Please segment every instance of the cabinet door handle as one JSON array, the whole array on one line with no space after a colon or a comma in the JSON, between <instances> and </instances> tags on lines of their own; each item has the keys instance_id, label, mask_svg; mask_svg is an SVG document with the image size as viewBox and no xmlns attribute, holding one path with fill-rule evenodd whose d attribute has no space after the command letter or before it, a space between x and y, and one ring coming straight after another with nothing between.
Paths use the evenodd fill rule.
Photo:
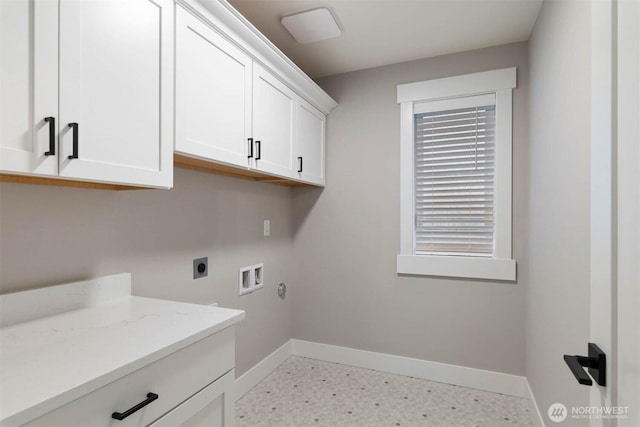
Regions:
<instances>
[{"instance_id":1,"label":"cabinet door handle","mask_svg":"<svg viewBox=\"0 0 640 427\"><path fill-rule=\"evenodd\" d=\"M250 158L253 158L254 153L253 150L253 138L248 138L249 150L249 155L246 157Z\"/></svg>"},{"instance_id":2,"label":"cabinet door handle","mask_svg":"<svg viewBox=\"0 0 640 427\"><path fill-rule=\"evenodd\" d=\"M298 157L299 163L299 168L298 172L301 173L303 170L303 157Z\"/></svg>"},{"instance_id":3,"label":"cabinet door handle","mask_svg":"<svg viewBox=\"0 0 640 427\"><path fill-rule=\"evenodd\" d=\"M255 160L260 160L261 158L261 141L257 140L256 142L255 140L257 150L257 154Z\"/></svg>"},{"instance_id":4,"label":"cabinet door handle","mask_svg":"<svg viewBox=\"0 0 640 427\"><path fill-rule=\"evenodd\" d=\"M71 129L72 127L73 138L72 155L68 155L68 159L78 159L78 123L69 123L68 125Z\"/></svg>"},{"instance_id":5,"label":"cabinet door handle","mask_svg":"<svg viewBox=\"0 0 640 427\"><path fill-rule=\"evenodd\" d=\"M55 118L53 117L45 117L43 121L48 122L49 126L49 150L44 153L45 156L50 156L55 155Z\"/></svg>"},{"instance_id":6,"label":"cabinet door handle","mask_svg":"<svg viewBox=\"0 0 640 427\"><path fill-rule=\"evenodd\" d=\"M154 393L149 393L146 395L147 399L141 402L124 412L123 413L117 412L112 413L112 418L118 420L123 420L134 413L146 406L157 399L158 399L158 395Z\"/></svg>"}]
</instances>

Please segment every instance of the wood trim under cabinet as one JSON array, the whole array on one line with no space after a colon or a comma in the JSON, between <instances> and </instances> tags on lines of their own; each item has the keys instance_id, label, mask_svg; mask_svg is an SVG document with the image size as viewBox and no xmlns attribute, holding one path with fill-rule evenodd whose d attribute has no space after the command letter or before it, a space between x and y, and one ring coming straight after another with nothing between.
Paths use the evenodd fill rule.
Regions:
<instances>
[{"instance_id":1,"label":"wood trim under cabinet","mask_svg":"<svg viewBox=\"0 0 640 427\"><path fill-rule=\"evenodd\" d=\"M22 184L43 185L65 187L107 190L117 191L126 190L137 190L148 189L148 188L110 184L93 182L77 181L53 178L8 174L0 173L0 182L17 183Z\"/></svg>"},{"instance_id":2,"label":"wood trim under cabinet","mask_svg":"<svg viewBox=\"0 0 640 427\"><path fill-rule=\"evenodd\" d=\"M204 172L233 177L265 183L294 187L311 186L311 185L304 183L281 178L275 177L248 169L244 169L223 165L176 154L174 156L174 166ZM150 188L81 181L77 181L37 176L30 176L0 173L0 182L65 187L106 190L116 191L131 190L138 190L153 189Z\"/></svg>"},{"instance_id":3,"label":"wood trim under cabinet","mask_svg":"<svg viewBox=\"0 0 640 427\"><path fill-rule=\"evenodd\" d=\"M252 170L229 166L224 165L177 154L174 154L174 166L184 168L210 173L266 183L293 187L300 186L310 186L309 184L275 177Z\"/></svg>"}]
</instances>

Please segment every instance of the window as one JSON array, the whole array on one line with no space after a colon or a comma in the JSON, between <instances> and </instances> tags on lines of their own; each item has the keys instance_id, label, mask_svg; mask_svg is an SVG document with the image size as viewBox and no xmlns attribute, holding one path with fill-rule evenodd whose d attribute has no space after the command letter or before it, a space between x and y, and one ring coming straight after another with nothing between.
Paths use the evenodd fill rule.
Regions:
<instances>
[{"instance_id":1,"label":"window","mask_svg":"<svg viewBox=\"0 0 640 427\"><path fill-rule=\"evenodd\" d=\"M414 177L415 255L489 257L493 255L495 230L494 209L495 130L495 95L479 96L414 105Z\"/></svg>"},{"instance_id":2,"label":"window","mask_svg":"<svg viewBox=\"0 0 640 427\"><path fill-rule=\"evenodd\" d=\"M506 69L402 85L398 85L398 101L401 106L401 252L397 258L397 273L504 280L516 280L516 263L511 258L511 166L512 90L516 85L516 68Z\"/></svg>"}]
</instances>

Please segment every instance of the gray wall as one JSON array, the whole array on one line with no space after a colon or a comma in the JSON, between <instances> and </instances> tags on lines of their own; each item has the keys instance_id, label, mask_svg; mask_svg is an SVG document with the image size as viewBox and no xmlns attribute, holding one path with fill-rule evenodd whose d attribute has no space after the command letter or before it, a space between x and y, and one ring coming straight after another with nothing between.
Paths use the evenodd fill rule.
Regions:
<instances>
[{"instance_id":1,"label":"gray wall","mask_svg":"<svg viewBox=\"0 0 640 427\"><path fill-rule=\"evenodd\" d=\"M546 0L543 5L530 42L530 159L529 260L526 327L527 351L526 374L544 417L550 404L558 401L568 407L588 404L588 388L579 386L562 360L562 354L584 354L589 336L589 297L590 287L589 264L590 118L590 2Z\"/></svg>"},{"instance_id":2,"label":"gray wall","mask_svg":"<svg viewBox=\"0 0 640 427\"><path fill-rule=\"evenodd\" d=\"M294 250L296 254L295 285L291 287L294 300L294 338L520 375L524 375L524 295L527 260L526 234L527 230L528 171L527 152L528 129L527 96L528 84L527 43L518 43L504 46L398 64L324 78L318 82L339 104L327 120L327 186L325 190L294 189ZM513 251L519 270L517 284L427 277L397 276L395 263L399 248L399 107L396 101L396 88L398 84L502 68L518 66L518 88L514 91L513 186Z\"/></svg>"},{"instance_id":3,"label":"gray wall","mask_svg":"<svg viewBox=\"0 0 640 427\"><path fill-rule=\"evenodd\" d=\"M292 196L288 188L180 169L176 169L174 190L141 190L121 192L0 183L0 293L50 285L121 272L133 272L133 294L151 297L206 304L216 301L222 306L246 310L246 320L237 325L236 366L238 376L292 337L292 302L290 297L283 301L277 296L276 287L280 280L291 284L292 258ZM264 261L265 285L263 289L242 297L238 296L238 268ZM209 277L192 280L192 259L209 256ZM262 236L263 219L271 219L271 237Z\"/></svg>"},{"instance_id":4,"label":"gray wall","mask_svg":"<svg viewBox=\"0 0 640 427\"><path fill-rule=\"evenodd\" d=\"M120 272L133 272L133 294L198 303L217 302L223 306L247 310L247 319L237 326L237 372L241 374L292 337L517 374L524 374L523 273L526 269L525 241L527 169L526 154L527 44L517 44L385 67L328 78L320 83L341 103L330 117L328 130L327 189L292 189L180 169L175 170L175 189L119 192L0 183L0 294ZM520 276L517 284L396 276L394 267L399 241L398 107L395 100L396 84L517 65L519 86L515 93L514 162L514 249ZM241 298L237 294L237 268L264 260L266 288ZM210 277L195 281L191 279L193 258L209 256ZM285 301L278 299L274 288L281 280L288 284L290 291ZM272 220L272 236L262 237L262 219Z\"/></svg>"}]
</instances>

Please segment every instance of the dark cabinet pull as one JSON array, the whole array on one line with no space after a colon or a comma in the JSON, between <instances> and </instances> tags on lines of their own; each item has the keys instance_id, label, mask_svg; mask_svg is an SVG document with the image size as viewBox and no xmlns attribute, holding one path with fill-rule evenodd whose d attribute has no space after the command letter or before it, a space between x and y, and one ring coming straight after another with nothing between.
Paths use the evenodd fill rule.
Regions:
<instances>
[{"instance_id":1,"label":"dark cabinet pull","mask_svg":"<svg viewBox=\"0 0 640 427\"><path fill-rule=\"evenodd\" d=\"M117 412L112 413L112 418L118 420L123 420L134 413L146 406L157 399L158 399L158 395L154 393L149 393L146 395L147 399L141 402L123 413Z\"/></svg>"},{"instance_id":2,"label":"dark cabinet pull","mask_svg":"<svg viewBox=\"0 0 640 427\"><path fill-rule=\"evenodd\" d=\"M45 156L50 156L55 155L55 118L53 117L45 117L43 121L48 122L49 126L49 150L44 153Z\"/></svg>"},{"instance_id":3,"label":"dark cabinet pull","mask_svg":"<svg viewBox=\"0 0 640 427\"><path fill-rule=\"evenodd\" d=\"M257 154L255 160L260 160L261 158L261 141L257 140L256 142L255 140L257 150Z\"/></svg>"},{"instance_id":4,"label":"dark cabinet pull","mask_svg":"<svg viewBox=\"0 0 640 427\"><path fill-rule=\"evenodd\" d=\"M68 155L68 159L78 159L78 123L69 123L68 126L72 128L73 136L73 143L72 150L73 148L72 155Z\"/></svg>"},{"instance_id":5,"label":"dark cabinet pull","mask_svg":"<svg viewBox=\"0 0 640 427\"><path fill-rule=\"evenodd\" d=\"M246 157L250 158L253 158L254 153L253 150L253 138L248 138L249 149L249 153L251 153Z\"/></svg>"},{"instance_id":6,"label":"dark cabinet pull","mask_svg":"<svg viewBox=\"0 0 640 427\"><path fill-rule=\"evenodd\" d=\"M298 172L301 173L303 170L303 157L298 157L299 163L299 168Z\"/></svg>"}]
</instances>

